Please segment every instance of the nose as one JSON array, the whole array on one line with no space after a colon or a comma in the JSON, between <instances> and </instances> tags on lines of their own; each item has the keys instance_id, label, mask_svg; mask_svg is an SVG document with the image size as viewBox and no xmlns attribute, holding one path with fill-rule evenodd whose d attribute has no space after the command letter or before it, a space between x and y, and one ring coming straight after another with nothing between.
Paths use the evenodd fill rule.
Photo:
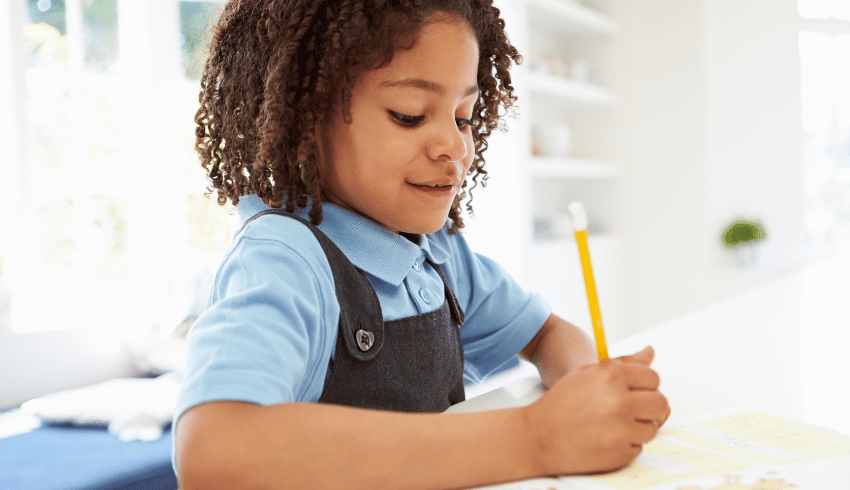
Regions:
<instances>
[{"instance_id":1,"label":"nose","mask_svg":"<svg viewBox=\"0 0 850 490\"><path fill-rule=\"evenodd\" d=\"M469 153L467 138L471 141L471 137L467 134L463 133L457 126L456 119L452 118L436 127L428 147L428 156L433 160L446 160L458 162L464 159Z\"/></svg>"}]
</instances>

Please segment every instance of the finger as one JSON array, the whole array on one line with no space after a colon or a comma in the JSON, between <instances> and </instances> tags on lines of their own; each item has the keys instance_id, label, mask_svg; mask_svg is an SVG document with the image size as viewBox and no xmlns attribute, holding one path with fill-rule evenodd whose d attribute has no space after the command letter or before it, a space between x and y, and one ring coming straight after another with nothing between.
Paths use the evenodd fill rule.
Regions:
<instances>
[{"instance_id":1,"label":"finger","mask_svg":"<svg viewBox=\"0 0 850 490\"><path fill-rule=\"evenodd\" d=\"M623 366L625 373L625 380L626 384L630 390L657 390L660 385L660 378L657 372L647 366L636 364L627 364Z\"/></svg>"},{"instance_id":2,"label":"finger","mask_svg":"<svg viewBox=\"0 0 850 490\"><path fill-rule=\"evenodd\" d=\"M638 420L635 424L631 440L633 444L644 444L654 439L658 431L658 426L657 422L650 420Z\"/></svg>"},{"instance_id":3,"label":"finger","mask_svg":"<svg viewBox=\"0 0 850 490\"><path fill-rule=\"evenodd\" d=\"M672 410L668 403L666 412L663 418L659 423L659 427L663 426L669 418L671 414Z\"/></svg>"},{"instance_id":4,"label":"finger","mask_svg":"<svg viewBox=\"0 0 850 490\"><path fill-rule=\"evenodd\" d=\"M640 351L634 354L625 356L621 356L614 359L624 363L630 363L641 364L647 366L649 366L653 360L655 355L654 350L651 346L647 346L647 347Z\"/></svg>"},{"instance_id":5,"label":"finger","mask_svg":"<svg viewBox=\"0 0 850 490\"><path fill-rule=\"evenodd\" d=\"M631 409L634 416L637 420L655 421L659 427L665 422L670 412L670 408L666 397L658 391L652 391L643 390L639 391L635 391L631 393Z\"/></svg>"}]
</instances>

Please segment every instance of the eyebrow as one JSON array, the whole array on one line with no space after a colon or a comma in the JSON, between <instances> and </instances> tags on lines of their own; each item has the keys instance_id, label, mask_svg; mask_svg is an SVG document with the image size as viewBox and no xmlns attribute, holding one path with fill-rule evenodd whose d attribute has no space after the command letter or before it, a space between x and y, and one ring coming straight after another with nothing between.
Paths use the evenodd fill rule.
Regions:
<instances>
[{"instance_id":1,"label":"eyebrow","mask_svg":"<svg viewBox=\"0 0 850 490\"><path fill-rule=\"evenodd\" d=\"M445 88L441 85L437 83L422 79L412 78L404 78L406 79L391 81L385 81L381 83L382 87L392 88L399 87L409 87L421 89L441 95L445 94ZM463 94L464 98L479 92L479 87L476 85L472 85L465 90Z\"/></svg>"}]
</instances>

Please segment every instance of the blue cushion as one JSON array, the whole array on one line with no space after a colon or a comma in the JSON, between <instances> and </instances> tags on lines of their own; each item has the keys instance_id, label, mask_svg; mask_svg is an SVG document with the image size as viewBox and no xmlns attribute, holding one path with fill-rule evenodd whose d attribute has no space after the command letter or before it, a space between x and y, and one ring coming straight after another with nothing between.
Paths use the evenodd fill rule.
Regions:
<instances>
[{"instance_id":1,"label":"blue cushion","mask_svg":"<svg viewBox=\"0 0 850 490\"><path fill-rule=\"evenodd\" d=\"M108 432L105 427L77 427L54 425L43 425L32 431L0 439L0 489L9 490L168 490L177 488L177 482L171 463L171 432L166 430L162 438L151 442L134 441L124 442Z\"/></svg>"}]
</instances>

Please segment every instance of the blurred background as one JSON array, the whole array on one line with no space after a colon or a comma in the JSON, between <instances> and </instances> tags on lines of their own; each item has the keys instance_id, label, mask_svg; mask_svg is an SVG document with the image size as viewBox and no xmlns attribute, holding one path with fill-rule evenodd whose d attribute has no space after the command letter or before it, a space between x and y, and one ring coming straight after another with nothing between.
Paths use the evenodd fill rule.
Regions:
<instances>
[{"instance_id":1,"label":"blurred background","mask_svg":"<svg viewBox=\"0 0 850 490\"><path fill-rule=\"evenodd\" d=\"M486 157L491 178L486 189L476 189L466 237L479 252L497 259L526 287L540 291L562 316L589 330L591 322L566 204L580 199L588 209L591 254L608 337L615 341L779 277L806 264L847 250L850 227L850 3L840 0L498 0L512 40L526 59L514 72L519 108L506 133L493 135ZM206 182L194 152L193 120L210 26L221 5L218 1L139 0L3 0L0 4L0 288L0 409L40 394L146 370L168 371L181 363L181 335L201 311L212 276L236 226L234 213L205 196ZM741 240L722 240L733 223L750 222L758 232Z\"/></svg>"}]
</instances>

